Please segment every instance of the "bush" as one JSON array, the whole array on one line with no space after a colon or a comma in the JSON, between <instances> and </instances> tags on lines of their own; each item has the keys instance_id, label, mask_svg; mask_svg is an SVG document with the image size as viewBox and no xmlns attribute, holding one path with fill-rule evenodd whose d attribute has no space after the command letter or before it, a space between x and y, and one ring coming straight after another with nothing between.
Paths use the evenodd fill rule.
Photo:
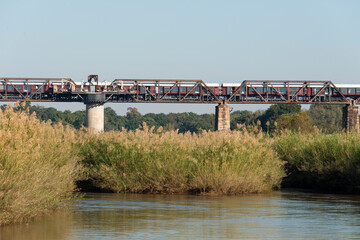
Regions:
<instances>
[{"instance_id":1,"label":"bush","mask_svg":"<svg viewBox=\"0 0 360 240\"><path fill-rule=\"evenodd\" d=\"M61 206L63 203L72 198L72 193L75 188L74 181L80 171L77 162L71 143L75 136L75 132L69 128L65 128L60 124L52 126L50 123L42 123L33 115L29 116L26 112L15 112L10 106L4 111L0 111L0 220L0 225L15 222L25 221L32 217L48 212Z\"/></svg>"}]
</instances>

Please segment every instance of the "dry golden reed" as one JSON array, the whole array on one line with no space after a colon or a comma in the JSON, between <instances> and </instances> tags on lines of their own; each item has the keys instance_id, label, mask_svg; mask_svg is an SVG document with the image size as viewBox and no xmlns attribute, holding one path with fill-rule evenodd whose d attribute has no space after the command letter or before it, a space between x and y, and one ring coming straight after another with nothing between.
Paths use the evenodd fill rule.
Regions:
<instances>
[{"instance_id":1,"label":"dry golden reed","mask_svg":"<svg viewBox=\"0 0 360 240\"><path fill-rule=\"evenodd\" d=\"M10 105L5 111L0 111L0 225L9 223L26 221L35 216L45 213L61 206L64 202L72 197L72 193L75 188L74 181L78 175L79 169L76 158L73 150L71 141L76 138L75 131L65 127L61 124L53 125L49 123L40 122L34 115L29 116L28 113L14 111Z\"/></svg>"},{"instance_id":2,"label":"dry golden reed","mask_svg":"<svg viewBox=\"0 0 360 240\"><path fill-rule=\"evenodd\" d=\"M80 147L84 166L95 187L105 190L117 192L133 192L140 193L147 192L168 193L189 192L205 194L211 193L220 194L235 194L266 191L279 187L281 180L284 175L283 164L272 149L272 139L263 136L261 132L251 133L244 131L234 131L226 133L210 132L205 131L199 134L186 133L182 134L175 131L166 131L149 129L145 124L142 129L131 131L109 132L98 135L88 135Z\"/></svg>"}]
</instances>

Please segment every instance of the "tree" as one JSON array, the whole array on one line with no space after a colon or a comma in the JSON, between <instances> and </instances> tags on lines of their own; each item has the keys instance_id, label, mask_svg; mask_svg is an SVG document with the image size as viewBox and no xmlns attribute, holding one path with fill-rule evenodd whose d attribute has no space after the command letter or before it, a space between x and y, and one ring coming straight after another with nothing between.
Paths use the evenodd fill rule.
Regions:
<instances>
[{"instance_id":1,"label":"tree","mask_svg":"<svg viewBox=\"0 0 360 240\"><path fill-rule=\"evenodd\" d=\"M308 113L308 114L312 123L313 124L323 131L329 133L341 130L342 126L342 111L343 105L326 105L314 104L310 106Z\"/></svg>"},{"instance_id":2,"label":"tree","mask_svg":"<svg viewBox=\"0 0 360 240\"><path fill-rule=\"evenodd\" d=\"M126 123L125 125L126 129L131 130L136 130L142 124L141 117L142 119L142 115L138 112L137 108L131 107L130 108L129 106L128 111L126 114Z\"/></svg>"},{"instance_id":3,"label":"tree","mask_svg":"<svg viewBox=\"0 0 360 240\"><path fill-rule=\"evenodd\" d=\"M105 131L118 130L119 130L123 127L125 127L126 119L126 118L122 116L118 116L116 112L111 108L110 107L106 107L104 110L104 119Z\"/></svg>"},{"instance_id":4,"label":"tree","mask_svg":"<svg viewBox=\"0 0 360 240\"><path fill-rule=\"evenodd\" d=\"M276 129L280 130L284 130L286 129L291 131L304 132L310 132L314 131L314 128L310 121L310 119L309 115L305 112L299 112L301 113L284 114L280 116L280 117L276 122Z\"/></svg>"},{"instance_id":5,"label":"tree","mask_svg":"<svg viewBox=\"0 0 360 240\"><path fill-rule=\"evenodd\" d=\"M301 106L297 104L276 104L272 105L267 109L263 115L258 118L261 122L261 126L264 130L268 131L268 127L271 131L275 129L274 124L275 121L280 118L280 116L284 114L299 113L301 110Z\"/></svg>"}]
</instances>

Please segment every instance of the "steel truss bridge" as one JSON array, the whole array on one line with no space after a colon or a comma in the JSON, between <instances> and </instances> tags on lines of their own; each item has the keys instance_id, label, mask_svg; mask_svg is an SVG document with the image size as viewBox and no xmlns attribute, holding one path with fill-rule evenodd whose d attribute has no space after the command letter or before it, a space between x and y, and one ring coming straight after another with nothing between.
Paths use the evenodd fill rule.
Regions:
<instances>
[{"instance_id":1,"label":"steel truss bridge","mask_svg":"<svg viewBox=\"0 0 360 240\"><path fill-rule=\"evenodd\" d=\"M84 102L89 101L88 95L95 94L101 96L102 102L151 103L218 103L241 104L273 104L277 103L296 104L358 104L360 99L360 92L355 94L344 93L334 84L330 81L316 81L306 80L300 81L268 80L246 80L240 83L227 86L219 84L215 87L211 84L207 84L200 80L160 79L116 79L110 83L98 82L98 75L90 75L86 83L78 83L69 78L0 78L0 101L23 101L46 102ZM96 102L100 98L93 100Z\"/></svg>"}]
</instances>

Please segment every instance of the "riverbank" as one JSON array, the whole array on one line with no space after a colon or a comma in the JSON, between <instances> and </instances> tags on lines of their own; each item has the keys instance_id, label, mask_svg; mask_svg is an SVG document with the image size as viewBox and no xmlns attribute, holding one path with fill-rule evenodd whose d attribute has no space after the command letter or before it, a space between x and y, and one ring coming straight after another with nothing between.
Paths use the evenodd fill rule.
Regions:
<instances>
[{"instance_id":1,"label":"riverbank","mask_svg":"<svg viewBox=\"0 0 360 240\"><path fill-rule=\"evenodd\" d=\"M252 133L245 131L235 131L226 133L208 132L197 134L186 133L182 134L175 131L166 131L149 129L145 124L142 129L134 131L109 132L98 135L88 135L79 146L81 159L89 180L95 188L113 192L150 193L185 193L229 195L245 193L257 193L280 188L281 179L285 176L282 162L272 148L273 139L264 136L262 132Z\"/></svg>"},{"instance_id":2,"label":"riverbank","mask_svg":"<svg viewBox=\"0 0 360 240\"><path fill-rule=\"evenodd\" d=\"M167 194L182 193L204 195L233 195L247 193L261 193L284 187L305 188L323 192L359 193L360 187L360 139L357 134L334 133L336 134L282 132L270 137L259 130L258 126L226 133L210 132L205 131L199 134L181 133L150 128L145 125L136 131L117 131L94 134L81 130L76 130L62 125L42 122L25 112L15 112L10 107L0 115L0 225L16 222L22 222L62 207L73 198L73 191L86 190L112 192L147 193L163 193Z\"/></svg>"},{"instance_id":3,"label":"riverbank","mask_svg":"<svg viewBox=\"0 0 360 240\"><path fill-rule=\"evenodd\" d=\"M282 182L282 187L287 187L311 189L318 192L341 193L360 193L360 138L358 134L354 133L350 134L344 133L326 134L318 133L304 134L289 132L285 132L280 135L276 136L274 142L274 149L281 160L285 162L285 168L287 175Z\"/></svg>"},{"instance_id":4,"label":"riverbank","mask_svg":"<svg viewBox=\"0 0 360 240\"><path fill-rule=\"evenodd\" d=\"M250 130L244 128L224 134L213 132L205 132L198 134L180 134L175 131L155 131L146 127L134 131L111 132L90 136L79 146L82 162L88 174L86 179L78 186L86 191L107 192L162 193L189 193L219 195L229 195L245 193L257 193L281 188L297 188L308 189L312 191L332 193L360 193L360 137L356 134L341 133L327 134L318 132L304 133L285 131L276 134L270 137L253 126Z\"/></svg>"}]
</instances>

